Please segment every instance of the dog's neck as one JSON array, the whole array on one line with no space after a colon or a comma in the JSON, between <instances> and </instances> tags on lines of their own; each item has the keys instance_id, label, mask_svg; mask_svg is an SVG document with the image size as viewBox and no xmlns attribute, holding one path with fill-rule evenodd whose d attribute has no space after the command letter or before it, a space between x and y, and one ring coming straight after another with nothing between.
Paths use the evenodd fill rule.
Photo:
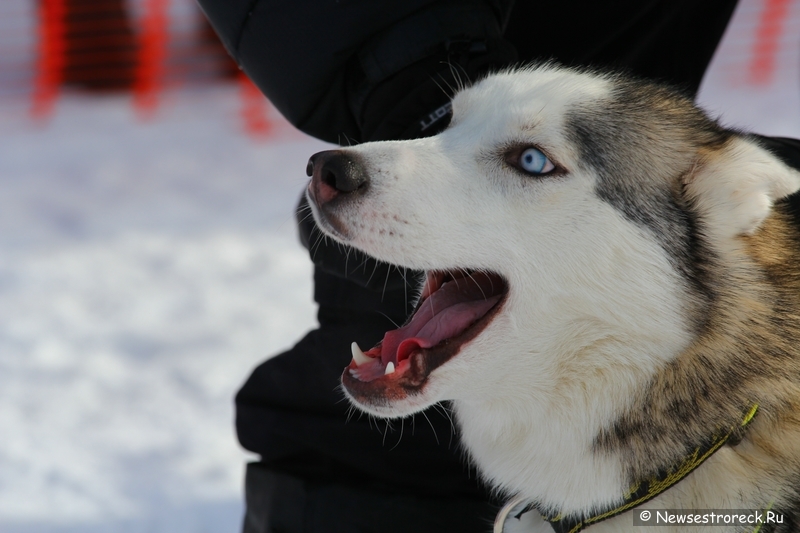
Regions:
<instances>
[{"instance_id":1,"label":"dog's neck","mask_svg":"<svg viewBox=\"0 0 800 533\"><path fill-rule=\"evenodd\" d=\"M544 502L548 506L578 511L588 506L605 506L623 493L624 470L616 458L598 459L591 451L591 431L586 431L577 420L549 419L530 413L519 413L520 418L512 421L502 408L494 409L479 408L471 403L455 402L454 407L461 429L463 442L486 479L494 486L509 494L521 494L527 499Z\"/></svg>"},{"instance_id":2,"label":"dog's neck","mask_svg":"<svg viewBox=\"0 0 800 533\"><path fill-rule=\"evenodd\" d=\"M675 350L656 339L633 343L608 337L606 328L605 335L569 354L561 354L558 359L574 361L575 369L560 364L558 373L541 366L509 374L495 390L470 399L455 400L454 407L462 432L462 438L471 455L490 482L510 494L520 494L547 507L568 512L578 512L590 508L603 508L620 499L628 486L625 466L617 454L598 454L594 448L598 433L613 423L615 417L626 409L650 377L642 371L642 350L666 352ZM581 333L574 332L573 339L590 333L591 327L583 327ZM531 376L535 376L535 384L525 381ZM528 401L519 401L524 393ZM542 358L530 358L541 363Z\"/></svg>"},{"instance_id":3,"label":"dog's neck","mask_svg":"<svg viewBox=\"0 0 800 533\"><path fill-rule=\"evenodd\" d=\"M627 458L614 453L605 454L598 450L594 420L602 419L605 406L599 401L585 402L579 412L574 404L553 404L536 409L511 411L500 397L497 402L455 401L455 409L466 446L489 481L509 495L516 495L534 504L545 515L568 517L558 527L573 524L565 531L571 531L581 520L611 517L656 497L681 481L726 444L734 446L740 442L757 409L757 404L746 405L743 414L732 424L723 419L716 427L709 427L705 438L697 443L684 443L688 448L676 447L675 459L670 462L658 463L659 459L651 458L650 474L645 478L630 480L630 471L624 463Z\"/></svg>"},{"instance_id":4,"label":"dog's neck","mask_svg":"<svg viewBox=\"0 0 800 533\"><path fill-rule=\"evenodd\" d=\"M579 513L549 512L540 508L536 503L518 495L512 498L497 515L494 526L494 532L504 531L506 522L511 515L518 519L523 514L533 510L538 510L544 520L549 523L555 533L578 533L588 527L619 515L644 504L664 493L682 481L725 445L734 446L739 443L758 410L758 404L753 404L743 415L742 419L731 427L721 428L711 434L707 441L693 449L678 462L667 468L662 468L654 475L646 479L634 481L625 493L623 499L612 506L596 509L588 508Z\"/></svg>"}]
</instances>

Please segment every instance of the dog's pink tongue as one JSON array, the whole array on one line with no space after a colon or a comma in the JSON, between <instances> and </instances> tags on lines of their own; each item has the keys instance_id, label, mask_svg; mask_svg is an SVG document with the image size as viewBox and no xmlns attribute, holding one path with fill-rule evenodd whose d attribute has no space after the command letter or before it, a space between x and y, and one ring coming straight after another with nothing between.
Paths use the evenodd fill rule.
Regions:
<instances>
[{"instance_id":1,"label":"dog's pink tongue","mask_svg":"<svg viewBox=\"0 0 800 533\"><path fill-rule=\"evenodd\" d=\"M391 361L398 362L407 358L415 349L432 347L445 339L454 337L488 312L499 300L501 296L496 293L499 287L493 287L491 279L487 275L476 274L471 277L447 282L425 300L410 322L401 328L386 333L381 346L381 359L384 367Z\"/></svg>"}]
</instances>

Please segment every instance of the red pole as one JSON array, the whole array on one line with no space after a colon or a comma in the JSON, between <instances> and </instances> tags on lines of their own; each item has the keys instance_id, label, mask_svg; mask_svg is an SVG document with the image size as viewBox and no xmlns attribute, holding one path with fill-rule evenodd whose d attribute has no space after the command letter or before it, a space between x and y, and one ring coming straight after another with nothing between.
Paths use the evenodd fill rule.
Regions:
<instances>
[{"instance_id":1,"label":"red pole","mask_svg":"<svg viewBox=\"0 0 800 533\"><path fill-rule=\"evenodd\" d=\"M38 6L38 39L36 71L32 95L31 116L35 118L42 118L52 113L61 83L63 79L66 55L65 24L66 9L64 0L40 0Z\"/></svg>"},{"instance_id":2,"label":"red pole","mask_svg":"<svg viewBox=\"0 0 800 533\"><path fill-rule=\"evenodd\" d=\"M167 14L168 0L146 0L144 4L144 15L141 23L139 48L136 72L133 89L134 97L134 106L145 119L154 113L158 105L158 96L163 87L163 74L169 36L169 23Z\"/></svg>"},{"instance_id":3,"label":"red pole","mask_svg":"<svg viewBox=\"0 0 800 533\"><path fill-rule=\"evenodd\" d=\"M791 2L791 0L763 0L763 6L756 33L752 59L749 70L749 78L752 83L760 85L768 85L772 80L776 67L776 59L779 49L780 39Z\"/></svg>"},{"instance_id":4,"label":"red pole","mask_svg":"<svg viewBox=\"0 0 800 533\"><path fill-rule=\"evenodd\" d=\"M263 139L269 137L273 131L273 126L270 121L269 116L270 103L258 88L242 70L239 74L240 95L242 103L241 114L245 130L251 137Z\"/></svg>"}]
</instances>

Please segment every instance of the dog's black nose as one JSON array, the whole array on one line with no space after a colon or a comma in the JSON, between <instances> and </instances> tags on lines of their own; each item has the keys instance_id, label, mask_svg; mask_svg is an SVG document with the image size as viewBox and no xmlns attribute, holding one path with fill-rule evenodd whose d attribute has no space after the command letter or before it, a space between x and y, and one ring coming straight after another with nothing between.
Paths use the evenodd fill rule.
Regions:
<instances>
[{"instance_id":1,"label":"dog's black nose","mask_svg":"<svg viewBox=\"0 0 800 533\"><path fill-rule=\"evenodd\" d=\"M309 160L306 171L307 175L312 177L312 189L316 202L321 205L330 201L341 194L346 194L365 189L369 181L365 167L357 156L340 150L330 150L314 154Z\"/></svg>"}]
</instances>

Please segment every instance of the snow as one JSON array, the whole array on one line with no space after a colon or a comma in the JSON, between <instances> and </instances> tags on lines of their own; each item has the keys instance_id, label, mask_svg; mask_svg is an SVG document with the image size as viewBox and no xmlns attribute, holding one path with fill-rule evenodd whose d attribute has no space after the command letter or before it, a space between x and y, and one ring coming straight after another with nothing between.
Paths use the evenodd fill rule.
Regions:
<instances>
[{"instance_id":1,"label":"snow","mask_svg":"<svg viewBox=\"0 0 800 533\"><path fill-rule=\"evenodd\" d=\"M296 240L292 210L305 184L305 163L309 155L326 146L281 127L271 142L256 142L239 132L237 88L221 87L175 95L155 121L138 122L127 97L94 98L68 94L59 104L57 117L45 128L25 121L9 107L0 134L0 532L227 532L240 528L243 464L249 457L237 447L233 429L232 395L255 364L286 347L314 325L309 262Z\"/></svg>"},{"instance_id":2,"label":"snow","mask_svg":"<svg viewBox=\"0 0 800 533\"><path fill-rule=\"evenodd\" d=\"M50 123L34 124L25 117L26 103L11 95L0 98L0 304L0 530L4 533L218 533L239 531L242 510L241 491L244 464L250 457L237 446L233 430L232 396L255 364L287 347L314 325L309 263L294 234L293 207L305 183L304 165L309 155L325 147L279 123L275 135L261 142L241 132L237 87L217 86L169 92L154 120L142 122L132 110L128 96L64 95ZM743 78L758 12L754 0L744 0L704 83L699 102L728 123L765 133L800 137L800 3L794 2L772 83L756 86Z\"/></svg>"}]
</instances>

